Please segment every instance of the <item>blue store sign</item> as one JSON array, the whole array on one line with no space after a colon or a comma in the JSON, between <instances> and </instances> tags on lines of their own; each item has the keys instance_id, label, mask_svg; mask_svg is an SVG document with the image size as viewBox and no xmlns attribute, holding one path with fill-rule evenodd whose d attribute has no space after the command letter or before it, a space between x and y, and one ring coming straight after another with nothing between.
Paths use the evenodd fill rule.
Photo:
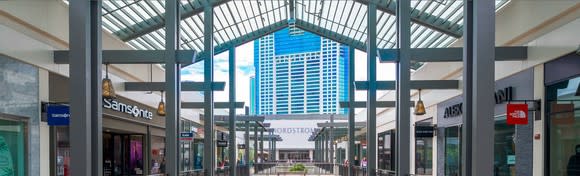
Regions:
<instances>
[{"instance_id":1,"label":"blue store sign","mask_svg":"<svg viewBox=\"0 0 580 176\"><path fill-rule=\"evenodd\" d=\"M69 106L65 105L64 105L51 104L47 105L47 119L48 125L53 126L65 126L69 125L70 113Z\"/></svg>"}]
</instances>

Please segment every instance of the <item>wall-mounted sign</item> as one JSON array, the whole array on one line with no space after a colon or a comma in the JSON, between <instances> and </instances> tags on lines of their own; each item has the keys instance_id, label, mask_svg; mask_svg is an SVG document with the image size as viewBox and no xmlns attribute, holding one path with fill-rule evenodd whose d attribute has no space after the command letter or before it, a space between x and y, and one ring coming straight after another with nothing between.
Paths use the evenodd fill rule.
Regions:
<instances>
[{"instance_id":1,"label":"wall-mounted sign","mask_svg":"<svg viewBox=\"0 0 580 176\"><path fill-rule=\"evenodd\" d=\"M507 104L507 119L506 121L508 125L515 125L517 124L524 125L528 124L528 105L526 104Z\"/></svg>"},{"instance_id":2,"label":"wall-mounted sign","mask_svg":"<svg viewBox=\"0 0 580 176\"><path fill-rule=\"evenodd\" d=\"M496 105L497 104L501 104L505 102L508 102L512 100L512 92L513 88L511 86L503 89L497 90L494 95Z\"/></svg>"},{"instance_id":3,"label":"wall-mounted sign","mask_svg":"<svg viewBox=\"0 0 580 176\"><path fill-rule=\"evenodd\" d=\"M64 126L69 125L70 121L70 111L69 106L66 105L48 104L46 108L47 116L47 121L48 125L53 126Z\"/></svg>"},{"instance_id":4,"label":"wall-mounted sign","mask_svg":"<svg viewBox=\"0 0 580 176\"><path fill-rule=\"evenodd\" d=\"M461 116L463 112L462 105L464 103L460 103L453 105L446 108L445 109L445 110L443 118L449 118L454 117Z\"/></svg>"},{"instance_id":5,"label":"wall-mounted sign","mask_svg":"<svg viewBox=\"0 0 580 176\"><path fill-rule=\"evenodd\" d=\"M183 141L192 141L194 137L194 133L192 132L181 132L179 136L179 139Z\"/></svg>"},{"instance_id":6,"label":"wall-mounted sign","mask_svg":"<svg viewBox=\"0 0 580 176\"><path fill-rule=\"evenodd\" d=\"M245 144L238 144L238 149L245 149L246 148Z\"/></svg>"},{"instance_id":7,"label":"wall-mounted sign","mask_svg":"<svg viewBox=\"0 0 580 176\"><path fill-rule=\"evenodd\" d=\"M433 137L434 135L434 127L432 126L416 126L415 129L415 137Z\"/></svg>"},{"instance_id":8,"label":"wall-mounted sign","mask_svg":"<svg viewBox=\"0 0 580 176\"><path fill-rule=\"evenodd\" d=\"M118 101L114 99L103 98L103 108L105 108L124 113L128 114L134 117L138 117L150 120L153 118L153 113L147 110L136 105L129 105Z\"/></svg>"},{"instance_id":9,"label":"wall-mounted sign","mask_svg":"<svg viewBox=\"0 0 580 176\"><path fill-rule=\"evenodd\" d=\"M216 146L219 147L227 147L228 145L228 141L224 140L217 140L216 142Z\"/></svg>"}]
</instances>

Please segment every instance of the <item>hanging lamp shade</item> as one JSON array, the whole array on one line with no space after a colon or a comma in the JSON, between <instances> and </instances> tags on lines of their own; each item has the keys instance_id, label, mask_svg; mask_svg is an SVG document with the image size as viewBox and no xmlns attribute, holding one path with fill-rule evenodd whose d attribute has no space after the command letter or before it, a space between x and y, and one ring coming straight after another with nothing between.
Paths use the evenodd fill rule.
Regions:
<instances>
[{"instance_id":1,"label":"hanging lamp shade","mask_svg":"<svg viewBox=\"0 0 580 176\"><path fill-rule=\"evenodd\" d=\"M157 114L161 116L165 116L166 114L165 108L165 104L163 98L163 91L161 94L162 97L161 100L158 105L157 110Z\"/></svg>"},{"instance_id":2,"label":"hanging lamp shade","mask_svg":"<svg viewBox=\"0 0 580 176\"><path fill-rule=\"evenodd\" d=\"M425 106L422 100L421 99L421 90L419 90L419 99L416 104L414 108L415 111L414 112L415 115L422 115L426 114Z\"/></svg>"},{"instance_id":3,"label":"hanging lamp shade","mask_svg":"<svg viewBox=\"0 0 580 176\"><path fill-rule=\"evenodd\" d=\"M116 98L116 93L115 93L113 85L111 80L109 79L108 74L108 63L106 66L106 76L102 81L102 96L105 98L109 98L113 99Z\"/></svg>"}]
</instances>

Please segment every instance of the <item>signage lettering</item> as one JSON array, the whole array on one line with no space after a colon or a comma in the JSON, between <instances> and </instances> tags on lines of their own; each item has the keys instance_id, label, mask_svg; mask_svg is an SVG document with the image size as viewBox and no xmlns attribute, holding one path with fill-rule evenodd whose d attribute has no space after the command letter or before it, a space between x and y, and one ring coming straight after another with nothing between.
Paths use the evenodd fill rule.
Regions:
<instances>
[{"instance_id":1,"label":"signage lettering","mask_svg":"<svg viewBox=\"0 0 580 176\"><path fill-rule=\"evenodd\" d=\"M432 126L416 126L415 129L415 137L432 137L434 136L434 132L435 128Z\"/></svg>"},{"instance_id":2,"label":"signage lettering","mask_svg":"<svg viewBox=\"0 0 580 176\"><path fill-rule=\"evenodd\" d=\"M116 101L118 100L103 98L103 108L105 108L124 113L126 113L133 116L134 117L139 117L150 120L153 118L153 113L149 111L146 109L142 109L135 105L129 105Z\"/></svg>"},{"instance_id":3,"label":"signage lettering","mask_svg":"<svg viewBox=\"0 0 580 176\"><path fill-rule=\"evenodd\" d=\"M458 103L458 104L453 105L446 108L445 107L444 118L446 118L454 117L462 115L463 111L462 107L462 103Z\"/></svg>"},{"instance_id":4,"label":"signage lettering","mask_svg":"<svg viewBox=\"0 0 580 176\"><path fill-rule=\"evenodd\" d=\"M505 102L512 101L512 89L514 89L510 86L511 87L507 87L502 90L502 89L496 91L494 96L496 105L497 104L501 104Z\"/></svg>"}]
</instances>

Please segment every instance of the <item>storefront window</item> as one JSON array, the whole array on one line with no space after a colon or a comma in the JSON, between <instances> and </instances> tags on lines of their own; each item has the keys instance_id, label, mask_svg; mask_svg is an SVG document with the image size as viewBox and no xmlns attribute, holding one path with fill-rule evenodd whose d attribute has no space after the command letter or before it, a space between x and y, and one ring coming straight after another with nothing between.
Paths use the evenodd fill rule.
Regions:
<instances>
[{"instance_id":1,"label":"storefront window","mask_svg":"<svg viewBox=\"0 0 580 176\"><path fill-rule=\"evenodd\" d=\"M119 134L115 133L103 133L103 155L104 163L103 167L105 176L110 175L144 175L143 166L143 140L144 136L142 135Z\"/></svg>"},{"instance_id":2,"label":"storefront window","mask_svg":"<svg viewBox=\"0 0 580 176\"><path fill-rule=\"evenodd\" d=\"M156 174L165 173L165 162L164 151L165 141L164 137L155 136L151 136L151 165L151 169L150 173L152 174Z\"/></svg>"},{"instance_id":3,"label":"storefront window","mask_svg":"<svg viewBox=\"0 0 580 176\"><path fill-rule=\"evenodd\" d=\"M445 129L445 163L444 167L445 167L444 171L446 176L458 176L460 175L460 171L461 165L460 166L461 156L461 145L460 141L461 135L460 130L461 132L461 127L455 126L454 127L450 127Z\"/></svg>"},{"instance_id":4,"label":"storefront window","mask_svg":"<svg viewBox=\"0 0 580 176\"><path fill-rule=\"evenodd\" d=\"M554 84L547 87L546 92L547 99L546 103L548 127L549 139L548 143L549 155L549 175L555 176L576 175L580 175L580 89L580 77L575 77L575 78Z\"/></svg>"},{"instance_id":5,"label":"storefront window","mask_svg":"<svg viewBox=\"0 0 580 176\"><path fill-rule=\"evenodd\" d=\"M70 151L69 132L68 127L54 127L56 130L56 175L59 176L70 176Z\"/></svg>"},{"instance_id":6,"label":"storefront window","mask_svg":"<svg viewBox=\"0 0 580 176\"><path fill-rule=\"evenodd\" d=\"M507 125L505 116L500 116L502 117L496 118L495 125L494 150L494 170L495 176L514 176L516 169L515 137L515 125Z\"/></svg>"},{"instance_id":7,"label":"storefront window","mask_svg":"<svg viewBox=\"0 0 580 176\"><path fill-rule=\"evenodd\" d=\"M379 135L379 148L378 165L379 169L395 171L394 149L395 151L395 132L394 130L390 130L384 133L380 134Z\"/></svg>"},{"instance_id":8,"label":"storefront window","mask_svg":"<svg viewBox=\"0 0 580 176\"><path fill-rule=\"evenodd\" d=\"M431 175L432 173L432 163L433 149L432 151L433 145L433 138L431 137L426 137L424 138L417 138L416 141L416 151L415 156L416 160L415 165L416 170L416 174Z\"/></svg>"},{"instance_id":9,"label":"storefront window","mask_svg":"<svg viewBox=\"0 0 580 176\"><path fill-rule=\"evenodd\" d=\"M15 121L4 119L0 114L0 176L26 176L26 150L27 148L25 140L27 134L26 123L21 121Z\"/></svg>"}]
</instances>

